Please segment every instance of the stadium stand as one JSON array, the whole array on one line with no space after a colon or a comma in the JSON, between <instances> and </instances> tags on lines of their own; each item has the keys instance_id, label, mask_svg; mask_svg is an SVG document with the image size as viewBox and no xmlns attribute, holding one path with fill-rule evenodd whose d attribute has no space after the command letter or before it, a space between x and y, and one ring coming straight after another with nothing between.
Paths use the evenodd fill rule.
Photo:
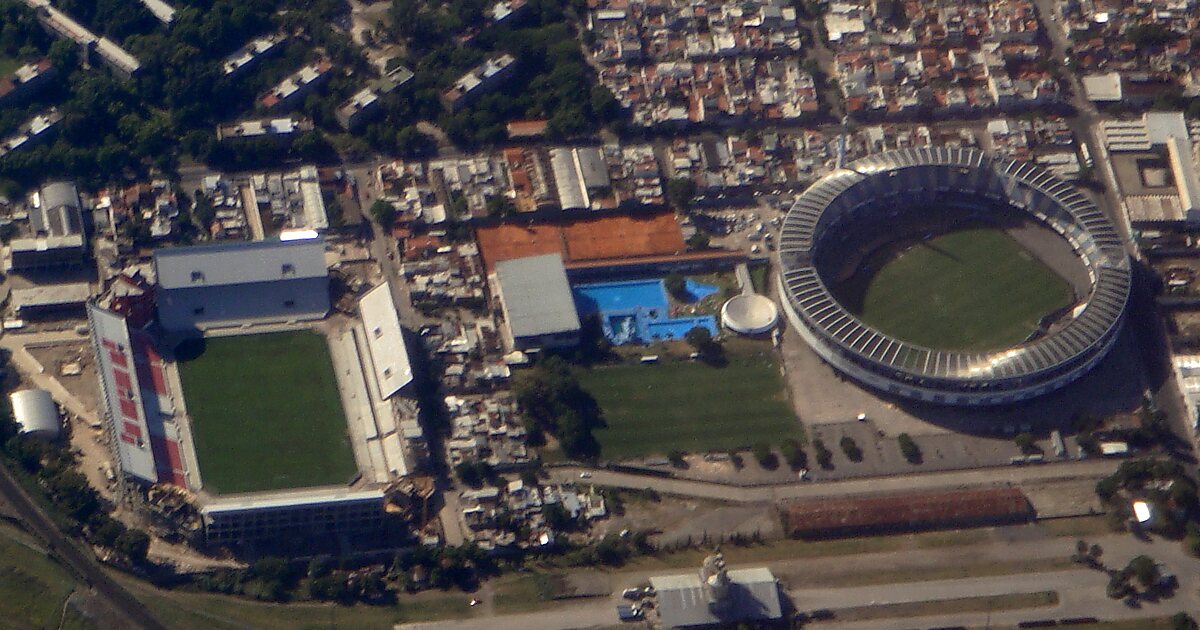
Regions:
<instances>
[{"instance_id":1,"label":"stadium stand","mask_svg":"<svg viewBox=\"0 0 1200 630\"><path fill-rule=\"evenodd\" d=\"M947 147L926 147L891 151L863 158L818 180L797 199L784 220L779 241L781 270L778 279L788 320L823 359L864 384L893 395L942 404L971 405L1003 404L1042 395L1073 381L1098 363L1113 345L1123 318L1131 283L1130 263L1117 230L1087 196L1033 164L994 157L976 150ZM889 336L864 324L835 300L825 282L830 259L848 255L845 226L885 222L901 207L911 207L920 199L926 208L948 205L977 212L992 208L1021 211L1068 240L1092 278L1090 292L1068 321L1050 333L1014 347L988 352L960 352L925 348Z\"/></svg>"}]
</instances>

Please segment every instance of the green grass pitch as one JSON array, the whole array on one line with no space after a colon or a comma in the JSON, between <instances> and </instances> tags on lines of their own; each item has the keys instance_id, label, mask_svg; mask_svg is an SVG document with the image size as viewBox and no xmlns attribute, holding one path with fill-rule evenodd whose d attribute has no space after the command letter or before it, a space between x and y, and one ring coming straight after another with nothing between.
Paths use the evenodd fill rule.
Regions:
<instances>
[{"instance_id":1,"label":"green grass pitch","mask_svg":"<svg viewBox=\"0 0 1200 630\"><path fill-rule=\"evenodd\" d=\"M180 372L204 489L214 493L238 493L346 483L357 472L326 339L313 332L305 331L205 339L203 352L194 358L180 359Z\"/></svg>"},{"instance_id":2,"label":"green grass pitch","mask_svg":"<svg viewBox=\"0 0 1200 630\"><path fill-rule=\"evenodd\" d=\"M738 348L729 350L729 364L723 367L714 367L698 362L684 361L645 365L604 366L580 371L580 383L599 403L607 426L593 431L601 446L601 456L610 459L621 459L655 454L664 455L675 449L693 452L745 447L761 441L777 446L784 438L799 437L799 425L785 393L779 367L769 345L755 343L755 349Z\"/></svg>"},{"instance_id":3,"label":"green grass pitch","mask_svg":"<svg viewBox=\"0 0 1200 630\"><path fill-rule=\"evenodd\" d=\"M1041 317L1072 304L1073 293L1069 284L1054 271L1036 259L1009 235L998 229L982 228L947 233L916 244L882 266L866 283L865 290L858 298L861 308L856 314L866 323L888 334L908 342L935 349L973 351L998 349L1018 344L1035 330ZM857 301L851 297L847 306Z\"/></svg>"}]
</instances>

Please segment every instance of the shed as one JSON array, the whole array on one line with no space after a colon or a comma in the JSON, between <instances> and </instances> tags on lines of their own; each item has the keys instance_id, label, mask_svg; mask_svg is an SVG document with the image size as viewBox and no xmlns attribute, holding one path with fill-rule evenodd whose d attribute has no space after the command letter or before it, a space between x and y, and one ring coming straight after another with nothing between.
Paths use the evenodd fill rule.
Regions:
<instances>
[{"instance_id":1,"label":"shed","mask_svg":"<svg viewBox=\"0 0 1200 630\"><path fill-rule=\"evenodd\" d=\"M10 400L14 419L19 427L20 433L50 440L57 439L60 433L60 420L58 408L48 391L40 389L28 389L10 393Z\"/></svg>"}]
</instances>

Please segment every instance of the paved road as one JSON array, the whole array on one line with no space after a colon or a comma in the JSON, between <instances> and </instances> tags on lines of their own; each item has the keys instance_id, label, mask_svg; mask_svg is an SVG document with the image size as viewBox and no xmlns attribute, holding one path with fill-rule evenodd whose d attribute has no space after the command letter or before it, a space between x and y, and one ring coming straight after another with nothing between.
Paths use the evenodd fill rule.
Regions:
<instances>
[{"instance_id":1,"label":"paved road","mask_svg":"<svg viewBox=\"0 0 1200 630\"><path fill-rule=\"evenodd\" d=\"M70 571L81 582L92 589L99 598L129 623L128 627L154 630L166 628L153 618L141 603L107 576L94 558L77 548L72 541L62 534L48 516L25 494L6 467L0 466L0 497L54 553L56 559Z\"/></svg>"},{"instance_id":2,"label":"paved road","mask_svg":"<svg viewBox=\"0 0 1200 630\"><path fill-rule=\"evenodd\" d=\"M1108 475L1116 469L1119 460L1096 459L1079 462L1057 463L1032 466L993 468L814 483L792 483L745 488L702 481L657 477L572 466L548 469L551 481L558 483L574 482L634 489L651 488L661 493L735 502L773 502L790 499L841 497L901 491L925 490L1020 484L1061 479L1097 478ZM580 479L580 473L591 475L586 479Z\"/></svg>"}]
</instances>

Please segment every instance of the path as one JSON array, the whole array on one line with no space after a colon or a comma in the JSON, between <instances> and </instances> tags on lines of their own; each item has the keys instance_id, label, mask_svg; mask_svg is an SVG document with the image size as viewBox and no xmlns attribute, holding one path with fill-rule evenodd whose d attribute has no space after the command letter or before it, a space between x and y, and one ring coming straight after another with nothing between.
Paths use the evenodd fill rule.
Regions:
<instances>
[{"instance_id":1,"label":"path","mask_svg":"<svg viewBox=\"0 0 1200 630\"><path fill-rule=\"evenodd\" d=\"M878 478L856 479L815 483L795 483L745 487L693 480L657 477L574 466L556 467L548 470L551 483L584 483L633 489L652 489L665 494L738 502L776 502L781 500L870 495L891 492L929 490L1020 484L1045 481L1103 477L1112 473L1120 460L1092 460L1025 466L942 472ZM587 479L580 479L580 473L590 475Z\"/></svg>"}]
</instances>

